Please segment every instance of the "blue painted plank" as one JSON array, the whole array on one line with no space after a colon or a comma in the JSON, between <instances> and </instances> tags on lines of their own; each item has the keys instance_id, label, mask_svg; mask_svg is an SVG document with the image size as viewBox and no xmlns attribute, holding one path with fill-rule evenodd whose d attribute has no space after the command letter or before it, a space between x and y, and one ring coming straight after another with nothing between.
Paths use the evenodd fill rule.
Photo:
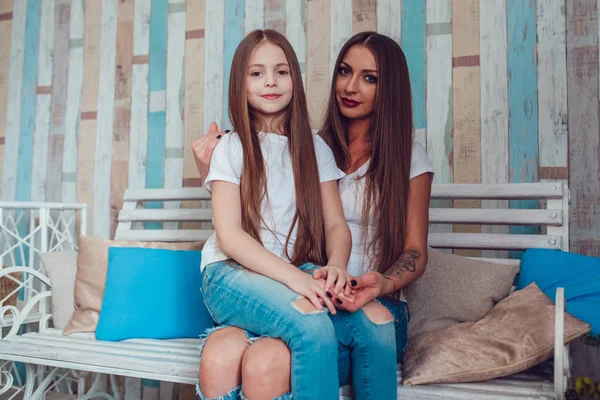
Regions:
<instances>
[{"instance_id":1,"label":"blue painted plank","mask_svg":"<svg viewBox=\"0 0 600 400\"><path fill-rule=\"evenodd\" d=\"M224 39L223 59L224 75L223 84L224 88L223 95L223 129L231 129L231 125L228 113L228 92L231 64L236 48L243 38L244 34L244 0L225 0L225 16Z\"/></svg>"},{"instance_id":2,"label":"blue painted plank","mask_svg":"<svg viewBox=\"0 0 600 400\"><path fill-rule=\"evenodd\" d=\"M168 16L168 0L151 0L150 31L149 72L148 91L155 91L166 90L166 72L167 38Z\"/></svg>"},{"instance_id":3,"label":"blue painted plank","mask_svg":"<svg viewBox=\"0 0 600 400\"><path fill-rule=\"evenodd\" d=\"M426 107L425 96L426 90L425 75L426 33L425 1L404 1L402 4L402 48L406 56L409 70L413 100L413 105L414 125L416 129L426 128Z\"/></svg>"},{"instance_id":4,"label":"blue painted plank","mask_svg":"<svg viewBox=\"0 0 600 400\"><path fill-rule=\"evenodd\" d=\"M33 137L35 128L36 112L36 94L38 74L38 67L41 13L39 0L29 0L27 6L25 36L24 51L24 63L21 112L21 124L20 128L17 172L16 195L15 199L18 201L29 201L31 194L33 153Z\"/></svg>"},{"instance_id":5,"label":"blue painted plank","mask_svg":"<svg viewBox=\"0 0 600 400\"><path fill-rule=\"evenodd\" d=\"M166 91L167 36L168 18L168 0L152 0L151 5L149 41L149 63L148 88L149 92ZM165 109L149 111L148 117L147 161L146 168L146 188L164 188L164 182L165 145L166 115ZM162 223L145 223L145 229L162 229ZM153 202L145 204L147 208L162 208L162 202Z\"/></svg>"},{"instance_id":6,"label":"blue painted plank","mask_svg":"<svg viewBox=\"0 0 600 400\"><path fill-rule=\"evenodd\" d=\"M509 0L507 4L508 16L508 75L509 117L509 152L510 182L538 182L538 111L536 37L536 9L534 0ZM510 208L538 209L538 201L510 201ZM538 227L525 227L517 226L511 228L511 233L536 233Z\"/></svg>"}]
</instances>

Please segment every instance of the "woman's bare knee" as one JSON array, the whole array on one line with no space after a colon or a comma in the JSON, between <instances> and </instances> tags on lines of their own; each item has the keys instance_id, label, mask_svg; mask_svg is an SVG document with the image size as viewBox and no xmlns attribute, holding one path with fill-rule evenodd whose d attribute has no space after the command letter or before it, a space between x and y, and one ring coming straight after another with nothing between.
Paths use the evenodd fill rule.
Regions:
<instances>
[{"instance_id":1,"label":"woman's bare knee","mask_svg":"<svg viewBox=\"0 0 600 400\"><path fill-rule=\"evenodd\" d=\"M240 384L241 380L241 365L244 354L247 348L247 336L243 330L235 327L230 327L218 330L209 335L204 346L201 357L199 371L199 383L203 394L208 397L217 397L225 394Z\"/></svg>"},{"instance_id":2,"label":"woman's bare knee","mask_svg":"<svg viewBox=\"0 0 600 400\"><path fill-rule=\"evenodd\" d=\"M290 382L291 354L289 349L280 339L264 338L257 341L250 346L244 355L242 363L242 390L245 396L252 400L269 399L283 395L290 392Z\"/></svg>"},{"instance_id":3,"label":"woman's bare knee","mask_svg":"<svg viewBox=\"0 0 600 400\"><path fill-rule=\"evenodd\" d=\"M362 309L366 316L373 322L377 324L381 324L389 322L393 320L393 316L389 310L384 306L378 302L372 301L363 307Z\"/></svg>"}]
</instances>

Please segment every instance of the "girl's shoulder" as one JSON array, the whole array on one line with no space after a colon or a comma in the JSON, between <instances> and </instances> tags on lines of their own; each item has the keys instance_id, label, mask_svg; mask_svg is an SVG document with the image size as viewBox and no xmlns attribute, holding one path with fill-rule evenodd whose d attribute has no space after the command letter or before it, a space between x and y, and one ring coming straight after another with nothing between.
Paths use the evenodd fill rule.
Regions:
<instances>
[{"instance_id":1,"label":"girl's shoulder","mask_svg":"<svg viewBox=\"0 0 600 400\"><path fill-rule=\"evenodd\" d=\"M227 151L229 152L234 151L238 153L242 151L242 146L240 138L237 132L232 131L224 135L223 135L219 142L215 147L216 152L218 148L221 151Z\"/></svg>"}]
</instances>

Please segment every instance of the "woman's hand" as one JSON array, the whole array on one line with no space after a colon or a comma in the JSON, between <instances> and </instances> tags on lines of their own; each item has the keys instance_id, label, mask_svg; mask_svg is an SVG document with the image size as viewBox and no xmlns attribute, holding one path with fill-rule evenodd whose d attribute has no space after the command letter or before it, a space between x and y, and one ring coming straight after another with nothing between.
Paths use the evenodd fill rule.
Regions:
<instances>
[{"instance_id":1,"label":"woman's hand","mask_svg":"<svg viewBox=\"0 0 600 400\"><path fill-rule=\"evenodd\" d=\"M307 273L298 270L298 274L294 274L285 284L293 291L307 298L317 309L322 310L322 303L327 307L332 314L336 314L336 309L332 301L326 293L325 289L326 279L314 279Z\"/></svg>"},{"instance_id":2,"label":"woman's hand","mask_svg":"<svg viewBox=\"0 0 600 400\"><path fill-rule=\"evenodd\" d=\"M212 155L214 149L223 135L229 131L219 131L217 124L214 122L210 124L209 132L208 132L194 141L191 145L197 167L202 181L205 179L208 174L210 166L210 162Z\"/></svg>"},{"instance_id":3,"label":"woman's hand","mask_svg":"<svg viewBox=\"0 0 600 400\"><path fill-rule=\"evenodd\" d=\"M381 273L372 271L360 277L352 278L356 281L356 285L352 286L352 290L354 297L354 302L345 302L337 307L350 312L355 312L357 311L375 299L385 294L392 293L395 284L388 278L384 277Z\"/></svg>"}]
</instances>

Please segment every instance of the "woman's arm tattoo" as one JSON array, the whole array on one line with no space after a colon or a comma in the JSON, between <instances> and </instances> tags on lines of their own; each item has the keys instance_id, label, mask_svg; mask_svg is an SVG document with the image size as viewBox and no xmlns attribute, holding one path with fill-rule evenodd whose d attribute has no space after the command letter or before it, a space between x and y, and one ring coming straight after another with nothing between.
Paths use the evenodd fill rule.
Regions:
<instances>
[{"instance_id":1,"label":"woman's arm tattoo","mask_svg":"<svg viewBox=\"0 0 600 400\"><path fill-rule=\"evenodd\" d=\"M421 252L417 250L409 250L404 252L396 262L385 272L385 276L400 278L404 275L405 272L415 272L417 263L421 260Z\"/></svg>"}]
</instances>

